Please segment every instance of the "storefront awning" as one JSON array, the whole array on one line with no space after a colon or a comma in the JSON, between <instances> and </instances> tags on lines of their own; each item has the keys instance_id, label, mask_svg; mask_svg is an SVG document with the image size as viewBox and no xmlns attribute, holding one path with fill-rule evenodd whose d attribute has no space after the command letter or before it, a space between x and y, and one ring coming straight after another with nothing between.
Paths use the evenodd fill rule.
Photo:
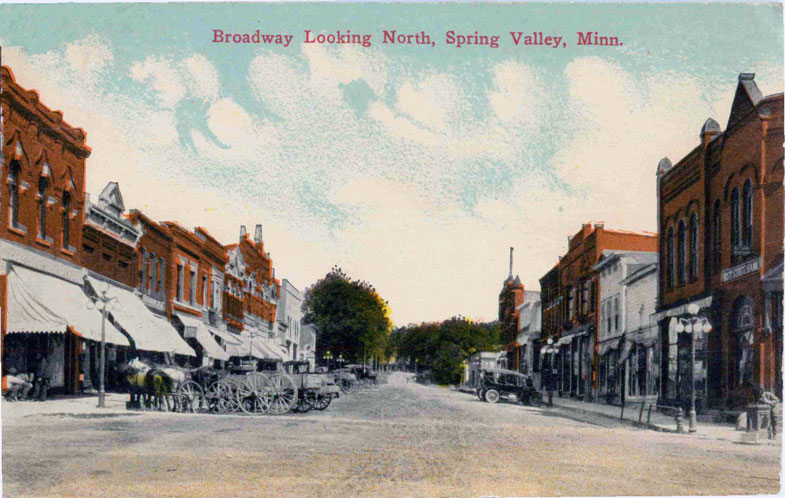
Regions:
<instances>
[{"instance_id":1,"label":"storefront awning","mask_svg":"<svg viewBox=\"0 0 785 498\"><path fill-rule=\"evenodd\" d=\"M237 335L230 332L224 331L217 328L206 325L206 327L209 332L223 340L227 344L239 344L242 342L241 337Z\"/></svg>"},{"instance_id":2,"label":"storefront awning","mask_svg":"<svg viewBox=\"0 0 785 498\"><path fill-rule=\"evenodd\" d=\"M81 287L75 284L50 275L18 266L16 266L8 273L7 333L65 333L68 326L76 334L86 339L100 342L103 316L99 310L87 308L90 300ZM129 340L107 320L105 324L105 338L107 343L124 346L130 346Z\"/></svg>"},{"instance_id":3,"label":"storefront awning","mask_svg":"<svg viewBox=\"0 0 785 498\"><path fill-rule=\"evenodd\" d=\"M115 321L133 338L136 349L180 354L190 356L196 356L194 351L180 336L171 324L153 315L140 298L131 291L111 283L88 276L87 279L90 285L97 294L101 294L105 288L108 296L116 299L118 306L114 309L110 303L109 310Z\"/></svg>"},{"instance_id":4,"label":"storefront awning","mask_svg":"<svg viewBox=\"0 0 785 498\"><path fill-rule=\"evenodd\" d=\"M703 309L711 307L712 303L712 295L706 297L662 311L652 314L652 321L657 322L665 318L677 317L686 315L688 313L687 309L689 305L693 304L697 305L699 309Z\"/></svg>"},{"instance_id":5,"label":"storefront awning","mask_svg":"<svg viewBox=\"0 0 785 498\"><path fill-rule=\"evenodd\" d=\"M206 325L198 318L175 312L175 316L179 319L188 332L192 334L204 350L206 356L219 360L227 360L231 357L221 347L207 329Z\"/></svg>"},{"instance_id":6,"label":"storefront awning","mask_svg":"<svg viewBox=\"0 0 785 498\"><path fill-rule=\"evenodd\" d=\"M598 355L602 356L613 350L617 350L620 346L622 344L623 336L622 336L611 339L599 343Z\"/></svg>"},{"instance_id":7,"label":"storefront awning","mask_svg":"<svg viewBox=\"0 0 785 498\"><path fill-rule=\"evenodd\" d=\"M257 349L264 354L265 354L265 358L280 359L286 361L287 359L283 353L279 352L265 341L257 338L253 340L254 349Z\"/></svg>"}]
</instances>

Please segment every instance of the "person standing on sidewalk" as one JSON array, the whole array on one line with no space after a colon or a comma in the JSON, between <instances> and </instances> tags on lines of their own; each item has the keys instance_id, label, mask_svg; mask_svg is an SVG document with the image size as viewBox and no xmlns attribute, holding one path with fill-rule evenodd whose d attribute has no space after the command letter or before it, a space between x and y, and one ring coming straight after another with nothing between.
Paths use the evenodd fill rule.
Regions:
<instances>
[{"instance_id":1,"label":"person standing on sidewalk","mask_svg":"<svg viewBox=\"0 0 785 498\"><path fill-rule=\"evenodd\" d=\"M46 401L49 386L53 371L53 366L51 360L46 355L39 355L40 359L36 371L34 397L36 401Z\"/></svg>"}]
</instances>

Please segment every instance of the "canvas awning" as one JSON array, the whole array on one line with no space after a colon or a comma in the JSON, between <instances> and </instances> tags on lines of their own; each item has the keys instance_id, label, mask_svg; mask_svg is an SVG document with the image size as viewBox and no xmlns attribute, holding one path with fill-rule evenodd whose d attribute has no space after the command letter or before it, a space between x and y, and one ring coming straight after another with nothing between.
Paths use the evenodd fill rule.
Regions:
<instances>
[{"instance_id":1,"label":"canvas awning","mask_svg":"<svg viewBox=\"0 0 785 498\"><path fill-rule=\"evenodd\" d=\"M76 335L95 341L100 341L103 317L99 310L88 308L89 298L80 286L53 276L15 265L8 274L7 333L65 333L69 326ZM105 324L105 339L107 343L124 346L130 346L128 339L107 320Z\"/></svg>"},{"instance_id":2,"label":"canvas awning","mask_svg":"<svg viewBox=\"0 0 785 498\"><path fill-rule=\"evenodd\" d=\"M239 344L242 342L241 337L237 335L230 332L224 331L217 328L206 325L206 327L209 332L223 340L227 344Z\"/></svg>"},{"instance_id":3,"label":"canvas awning","mask_svg":"<svg viewBox=\"0 0 785 498\"><path fill-rule=\"evenodd\" d=\"M613 350L618 349L622 343L623 335L612 339L603 341L599 343L598 355L602 356Z\"/></svg>"},{"instance_id":4,"label":"canvas awning","mask_svg":"<svg viewBox=\"0 0 785 498\"><path fill-rule=\"evenodd\" d=\"M204 350L206 356L219 360L227 360L231 357L221 347L207 329L207 326L198 318L175 312L175 315L183 325L195 338Z\"/></svg>"},{"instance_id":5,"label":"canvas awning","mask_svg":"<svg viewBox=\"0 0 785 498\"><path fill-rule=\"evenodd\" d=\"M650 326L636 331L626 336L619 361L622 362L628 358L634 345L637 345L646 348L653 346L657 342L658 336L658 328L655 326Z\"/></svg>"},{"instance_id":6,"label":"canvas awning","mask_svg":"<svg viewBox=\"0 0 785 498\"><path fill-rule=\"evenodd\" d=\"M264 358L280 359L286 361L287 359L283 353L276 351L276 349L268 344L267 342L262 339L256 338L253 342L254 349L258 349L262 354L265 354Z\"/></svg>"},{"instance_id":7,"label":"canvas awning","mask_svg":"<svg viewBox=\"0 0 785 498\"><path fill-rule=\"evenodd\" d=\"M88 276L87 279L90 285L96 293L102 293L105 288L109 297L115 298L118 306L114 307L110 304L109 310L114 319L133 339L136 349L180 354L190 356L197 356L194 351L180 336L171 324L153 315L140 298L131 291L106 281L102 281L94 277Z\"/></svg>"}]
</instances>

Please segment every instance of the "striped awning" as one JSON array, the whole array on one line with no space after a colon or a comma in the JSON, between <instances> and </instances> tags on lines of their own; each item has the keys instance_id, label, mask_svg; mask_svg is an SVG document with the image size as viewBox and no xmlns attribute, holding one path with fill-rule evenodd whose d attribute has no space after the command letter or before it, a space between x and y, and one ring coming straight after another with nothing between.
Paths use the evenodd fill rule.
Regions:
<instances>
[{"instance_id":1,"label":"striped awning","mask_svg":"<svg viewBox=\"0 0 785 498\"><path fill-rule=\"evenodd\" d=\"M101 312L93 307L90 299L85 293L82 287L73 283L48 274L15 265L8 274L7 333L64 333L70 328L73 333L87 339L100 342L102 325L105 331L105 339L107 343L124 346L131 345L126 336L116 329L109 320L104 320Z\"/></svg>"}]
</instances>

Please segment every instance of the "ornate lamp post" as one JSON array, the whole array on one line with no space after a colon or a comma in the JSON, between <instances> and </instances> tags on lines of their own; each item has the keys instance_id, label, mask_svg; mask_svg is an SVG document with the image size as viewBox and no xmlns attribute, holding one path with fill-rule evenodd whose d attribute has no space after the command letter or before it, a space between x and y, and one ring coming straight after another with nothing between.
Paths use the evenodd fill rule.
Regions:
<instances>
[{"instance_id":1,"label":"ornate lamp post","mask_svg":"<svg viewBox=\"0 0 785 498\"><path fill-rule=\"evenodd\" d=\"M699 307L694 303L689 305L687 309L688 315L686 318L678 318L676 323L675 330L678 334L684 332L690 334L691 338L690 343L690 373L689 377L690 393L689 426L689 433L697 432L697 417L695 405L696 404L695 375L694 369L695 365L695 338L698 333L710 333L713 327L707 318L696 316L699 312Z\"/></svg>"},{"instance_id":2,"label":"ornate lamp post","mask_svg":"<svg viewBox=\"0 0 785 498\"><path fill-rule=\"evenodd\" d=\"M107 311L107 307L111 304L114 310L119 309L119 303L116 297L111 297L107 296L108 286L97 295L96 301L90 301L86 304L88 309L98 309L102 314L101 337L101 342L99 366L99 391L98 408L105 408L105 381L106 359L106 349L105 326Z\"/></svg>"},{"instance_id":3,"label":"ornate lamp post","mask_svg":"<svg viewBox=\"0 0 785 498\"><path fill-rule=\"evenodd\" d=\"M550 355L548 366L550 370L548 377L548 405L553 407L553 388L555 372L555 354L559 352L559 347L553 345L553 339L549 337L547 340L547 344L544 351L546 354Z\"/></svg>"},{"instance_id":4,"label":"ornate lamp post","mask_svg":"<svg viewBox=\"0 0 785 498\"><path fill-rule=\"evenodd\" d=\"M325 353L324 357L327 361L327 364L328 370L331 370L331 363L332 355L330 351L329 350Z\"/></svg>"}]
</instances>

